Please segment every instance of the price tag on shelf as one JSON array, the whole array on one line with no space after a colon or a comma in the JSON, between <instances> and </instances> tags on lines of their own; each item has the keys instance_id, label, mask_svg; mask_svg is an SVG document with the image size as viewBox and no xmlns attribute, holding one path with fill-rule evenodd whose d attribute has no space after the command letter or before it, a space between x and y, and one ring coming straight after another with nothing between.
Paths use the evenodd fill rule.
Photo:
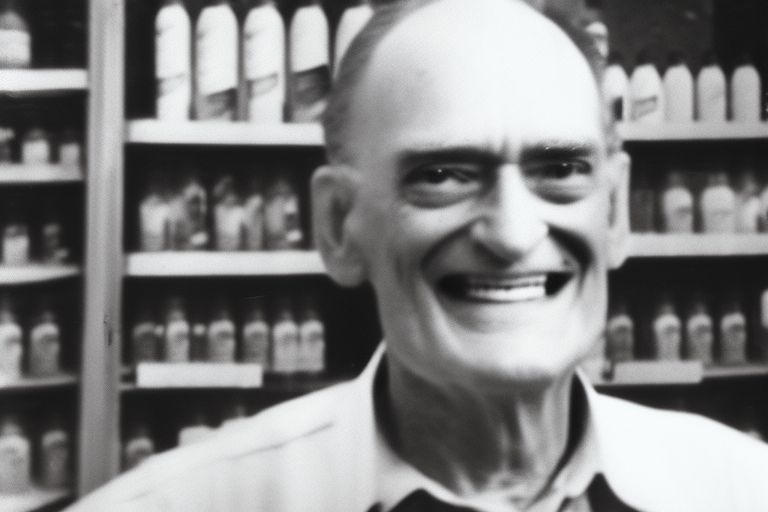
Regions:
<instances>
[{"instance_id":1,"label":"price tag on shelf","mask_svg":"<svg viewBox=\"0 0 768 512\"><path fill-rule=\"evenodd\" d=\"M258 388L263 386L263 369L261 365L249 363L207 363L203 362L183 363L165 363L143 362L137 365L136 376L137 386L141 388Z\"/></svg>"}]
</instances>

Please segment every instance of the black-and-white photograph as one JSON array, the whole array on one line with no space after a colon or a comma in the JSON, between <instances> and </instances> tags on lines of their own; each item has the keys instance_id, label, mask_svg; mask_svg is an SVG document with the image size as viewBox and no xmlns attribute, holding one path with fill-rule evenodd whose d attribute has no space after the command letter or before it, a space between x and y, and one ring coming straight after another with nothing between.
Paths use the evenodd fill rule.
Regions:
<instances>
[{"instance_id":1,"label":"black-and-white photograph","mask_svg":"<svg viewBox=\"0 0 768 512\"><path fill-rule=\"evenodd\" d=\"M742 0L0 0L0 512L767 512L768 498L768 1Z\"/></svg>"}]
</instances>

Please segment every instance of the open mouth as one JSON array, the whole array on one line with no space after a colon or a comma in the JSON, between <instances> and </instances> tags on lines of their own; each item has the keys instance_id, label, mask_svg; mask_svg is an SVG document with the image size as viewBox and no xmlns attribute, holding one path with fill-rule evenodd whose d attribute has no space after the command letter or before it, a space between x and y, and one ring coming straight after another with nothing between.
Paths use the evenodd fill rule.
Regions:
<instances>
[{"instance_id":1,"label":"open mouth","mask_svg":"<svg viewBox=\"0 0 768 512\"><path fill-rule=\"evenodd\" d=\"M557 294L571 278L574 274L563 272L552 272L548 273L530 274L512 277L472 275L450 275L440 279L438 285L441 290L452 298L468 301L492 303L508 303L532 301L546 298Z\"/></svg>"}]
</instances>

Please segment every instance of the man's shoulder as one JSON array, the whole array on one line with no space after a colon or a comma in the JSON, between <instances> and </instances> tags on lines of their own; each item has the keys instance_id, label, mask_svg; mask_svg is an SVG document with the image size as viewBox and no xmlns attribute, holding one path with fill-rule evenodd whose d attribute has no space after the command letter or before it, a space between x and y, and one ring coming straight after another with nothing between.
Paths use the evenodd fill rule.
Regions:
<instances>
[{"instance_id":1,"label":"man's shoulder","mask_svg":"<svg viewBox=\"0 0 768 512\"><path fill-rule=\"evenodd\" d=\"M311 462L313 458L327 457L334 438L334 430L351 391L351 383L344 383L275 405L249 418L241 420L214 433L206 440L151 457L140 466L109 483L78 504L73 510L98 510L104 506L117 507L110 510L136 510L140 503L176 502L194 498L199 503L199 499L216 500L219 494L226 500L238 495L237 482L247 478L251 487L277 476L276 472L295 470L284 466L284 455L289 452L291 459ZM171 510L184 510L183 506L172 505L160 507ZM231 490L216 489L225 479ZM217 504L214 509L228 509Z\"/></svg>"},{"instance_id":2,"label":"man's shoulder","mask_svg":"<svg viewBox=\"0 0 768 512\"><path fill-rule=\"evenodd\" d=\"M700 510L753 510L754 500L768 502L768 444L762 443L734 429L702 416L686 412L657 409L598 394L597 428L600 432L601 456L609 480L614 490L642 509L657 510L659 504L682 503L702 503ZM727 508L718 508L722 504Z\"/></svg>"}]
</instances>

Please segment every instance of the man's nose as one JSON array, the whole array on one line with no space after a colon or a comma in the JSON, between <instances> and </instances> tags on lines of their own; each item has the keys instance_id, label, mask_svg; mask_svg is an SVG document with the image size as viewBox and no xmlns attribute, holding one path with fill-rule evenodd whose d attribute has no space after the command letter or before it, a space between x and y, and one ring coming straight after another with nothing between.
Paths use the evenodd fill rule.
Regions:
<instances>
[{"instance_id":1,"label":"man's nose","mask_svg":"<svg viewBox=\"0 0 768 512\"><path fill-rule=\"evenodd\" d=\"M493 186L483 199L477 216L471 228L471 233L473 240L496 257L504 261L514 261L531 251L547 236L548 227L540 213L541 203L529 188L518 165L505 165L500 167Z\"/></svg>"}]
</instances>

